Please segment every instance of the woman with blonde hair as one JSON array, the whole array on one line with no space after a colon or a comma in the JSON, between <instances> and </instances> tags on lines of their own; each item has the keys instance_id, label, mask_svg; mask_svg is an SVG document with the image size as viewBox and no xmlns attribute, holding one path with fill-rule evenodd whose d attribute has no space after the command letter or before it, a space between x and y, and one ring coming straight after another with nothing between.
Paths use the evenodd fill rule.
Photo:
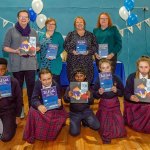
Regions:
<instances>
[{"instance_id":1,"label":"woman with blonde hair","mask_svg":"<svg viewBox=\"0 0 150 150\"><path fill-rule=\"evenodd\" d=\"M94 55L97 49L97 44L95 36L90 32L85 29L86 25L85 19L83 17L79 16L75 18L74 23L75 30L71 32L69 32L66 38L64 43L64 47L68 55L67 60L67 70L69 81L73 81L74 79L74 77L72 71L73 70L76 68L80 67L85 69L86 71L86 76L89 83L91 83L93 79L93 62L92 55ZM78 50L78 43L81 43L82 47L85 51L85 52L81 54Z\"/></svg>"},{"instance_id":2,"label":"woman with blonde hair","mask_svg":"<svg viewBox=\"0 0 150 150\"><path fill-rule=\"evenodd\" d=\"M124 115L125 123L130 127L135 130L139 132L150 133L150 103L146 103L140 102L139 98L134 93L134 86L135 82L134 79L149 79L150 81L150 57L146 56L141 56L137 61L137 71L134 73L130 74L127 80L125 89L124 94L124 100L125 98L124 107ZM150 95L150 91L147 95L149 94ZM150 100L150 96L149 97Z\"/></svg>"}]
</instances>

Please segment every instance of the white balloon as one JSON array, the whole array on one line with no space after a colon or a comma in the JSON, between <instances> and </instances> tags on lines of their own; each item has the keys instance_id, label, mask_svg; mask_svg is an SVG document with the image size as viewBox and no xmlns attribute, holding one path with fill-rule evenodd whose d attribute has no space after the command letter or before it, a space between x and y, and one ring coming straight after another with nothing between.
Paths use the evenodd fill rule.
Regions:
<instances>
[{"instance_id":1,"label":"white balloon","mask_svg":"<svg viewBox=\"0 0 150 150\"><path fill-rule=\"evenodd\" d=\"M39 14L36 19L37 26L41 29L45 27L45 22L47 19L47 17L43 14Z\"/></svg>"},{"instance_id":2,"label":"white balloon","mask_svg":"<svg viewBox=\"0 0 150 150\"><path fill-rule=\"evenodd\" d=\"M128 19L129 13L125 7L126 6L122 6L119 10L119 14L122 19L126 21Z\"/></svg>"},{"instance_id":3,"label":"white balloon","mask_svg":"<svg viewBox=\"0 0 150 150\"><path fill-rule=\"evenodd\" d=\"M32 3L32 8L34 11L34 12L38 14L42 11L43 7L43 2L40 0L33 0Z\"/></svg>"}]
</instances>

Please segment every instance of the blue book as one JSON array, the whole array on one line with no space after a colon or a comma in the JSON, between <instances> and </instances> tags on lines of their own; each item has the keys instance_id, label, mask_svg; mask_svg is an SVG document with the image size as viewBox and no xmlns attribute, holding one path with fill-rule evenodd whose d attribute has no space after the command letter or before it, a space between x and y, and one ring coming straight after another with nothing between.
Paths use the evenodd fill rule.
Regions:
<instances>
[{"instance_id":1,"label":"blue book","mask_svg":"<svg viewBox=\"0 0 150 150\"><path fill-rule=\"evenodd\" d=\"M56 44L49 44L48 47L46 55L46 58L56 59L57 54L58 50L58 45Z\"/></svg>"},{"instance_id":2,"label":"blue book","mask_svg":"<svg viewBox=\"0 0 150 150\"><path fill-rule=\"evenodd\" d=\"M0 98L7 97L13 96L12 95L11 86L11 77L9 76L0 76Z\"/></svg>"},{"instance_id":3,"label":"blue book","mask_svg":"<svg viewBox=\"0 0 150 150\"><path fill-rule=\"evenodd\" d=\"M108 44L99 44L99 48L98 52L101 57L102 58L106 58L108 54Z\"/></svg>"},{"instance_id":4,"label":"blue book","mask_svg":"<svg viewBox=\"0 0 150 150\"><path fill-rule=\"evenodd\" d=\"M111 89L113 85L112 74L109 72L105 73L101 72L100 74L99 72L100 87L104 89L105 92L107 92L111 91Z\"/></svg>"},{"instance_id":5,"label":"blue book","mask_svg":"<svg viewBox=\"0 0 150 150\"><path fill-rule=\"evenodd\" d=\"M88 89L88 82L70 82L70 90L72 93L73 94L71 98L71 103L88 103L88 98L89 98L87 93Z\"/></svg>"},{"instance_id":6,"label":"blue book","mask_svg":"<svg viewBox=\"0 0 150 150\"><path fill-rule=\"evenodd\" d=\"M139 98L140 102L145 102L150 103L150 79L134 79L134 94Z\"/></svg>"},{"instance_id":7,"label":"blue book","mask_svg":"<svg viewBox=\"0 0 150 150\"><path fill-rule=\"evenodd\" d=\"M85 54L87 51L87 44L86 40L78 40L76 46L76 51L80 54Z\"/></svg>"},{"instance_id":8,"label":"blue book","mask_svg":"<svg viewBox=\"0 0 150 150\"><path fill-rule=\"evenodd\" d=\"M47 109L48 110L54 109L59 107L58 102L58 98L56 86L52 86L54 87L41 89L43 102L44 105Z\"/></svg>"}]
</instances>

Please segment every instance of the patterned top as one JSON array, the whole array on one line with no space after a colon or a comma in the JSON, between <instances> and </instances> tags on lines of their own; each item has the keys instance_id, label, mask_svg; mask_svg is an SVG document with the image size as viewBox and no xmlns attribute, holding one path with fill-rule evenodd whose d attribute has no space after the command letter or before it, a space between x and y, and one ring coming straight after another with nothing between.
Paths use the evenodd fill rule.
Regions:
<instances>
[{"instance_id":1,"label":"patterned top","mask_svg":"<svg viewBox=\"0 0 150 150\"><path fill-rule=\"evenodd\" d=\"M64 41L62 35L58 32L54 32L52 36L49 38L46 37L46 34L44 34L44 35L40 37L41 50L40 51L40 68L47 68L51 70L52 74L59 75L60 75L60 73L62 69L62 59L60 55L64 49L63 46ZM56 59L50 60L46 58L46 54L47 52L48 46L50 43L53 44L57 44L58 46L58 50L57 54Z\"/></svg>"},{"instance_id":2,"label":"patterned top","mask_svg":"<svg viewBox=\"0 0 150 150\"><path fill-rule=\"evenodd\" d=\"M72 73L75 68L79 67L83 67L85 69L88 82L91 83L91 82L93 78L93 63L92 56L97 50L98 46L96 40L96 38L91 32L87 31L86 30L83 36L81 36L76 32L78 31L74 31L69 33L68 33L67 37L66 37L64 45L65 49L68 54L67 61L67 68L69 80L72 81L74 80L73 73ZM85 40L87 44L87 48L88 54L86 55L78 54L80 55L75 55L73 54L73 50L76 50L76 44L78 40Z\"/></svg>"}]
</instances>

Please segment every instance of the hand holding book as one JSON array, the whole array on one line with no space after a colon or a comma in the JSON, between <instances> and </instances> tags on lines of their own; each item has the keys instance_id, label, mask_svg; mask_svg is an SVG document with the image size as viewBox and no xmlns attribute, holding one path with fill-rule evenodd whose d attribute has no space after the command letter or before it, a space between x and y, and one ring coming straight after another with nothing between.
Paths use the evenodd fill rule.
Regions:
<instances>
[{"instance_id":1,"label":"hand holding book","mask_svg":"<svg viewBox=\"0 0 150 150\"><path fill-rule=\"evenodd\" d=\"M131 95L130 100L135 102L139 102L139 98L135 95Z\"/></svg>"},{"instance_id":2,"label":"hand holding book","mask_svg":"<svg viewBox=\"0 0 150 150\"><path fill-rule=\"evenodd\" d=\"M45 106L44 105L40 105L39 104L38 109L42 114L46 114L45 113L47 110Z\"/></svg>"}]
</instances>

